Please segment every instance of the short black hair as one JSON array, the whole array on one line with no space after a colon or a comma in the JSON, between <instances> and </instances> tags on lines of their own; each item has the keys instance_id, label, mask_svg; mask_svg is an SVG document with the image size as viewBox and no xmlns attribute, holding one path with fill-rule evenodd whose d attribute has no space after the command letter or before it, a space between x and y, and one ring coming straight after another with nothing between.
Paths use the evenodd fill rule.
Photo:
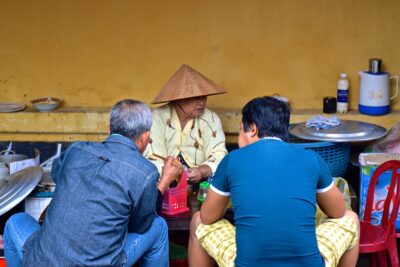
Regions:
<instances>
[{"instance_id":1,"label":"short black hair","mask_svg":"<svg viewBox=\"0 0 400 267\"><path fill-rule=\"evenodd\" d=\"M244 106L242 110L242 116L243 130L246 132L250 130L251 124L255 124L258 130L258 138L269 137L277 137L283 140L286 140L288 136L288 130L290 118L290 112L287 103L281 101L272 97L265 96L253 99Z\"/></svg>"}]
</instances>

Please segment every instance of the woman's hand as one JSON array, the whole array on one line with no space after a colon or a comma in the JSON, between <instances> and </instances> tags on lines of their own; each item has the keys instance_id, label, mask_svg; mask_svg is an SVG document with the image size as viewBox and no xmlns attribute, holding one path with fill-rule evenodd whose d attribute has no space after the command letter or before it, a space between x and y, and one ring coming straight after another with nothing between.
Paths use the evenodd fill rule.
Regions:
<instances>
[{"instance_id":1,"label":"woman's hand","mask_svg":"<svg viewBox=\"0 0 400 267\"><path fill-rule=\"evenodd\" d=\"M168 156L167 160L165 162L162 172L161 178L158 184L158 188L162 194L163 193L168 189L168 188L171 182L175 181L179 182L179 180L183 171L183 167L182 166L177 159L173 159L175 158L171 156Z\"/></svg>"},{"instance_id":2,"label":"woman's hand","mask_svg":"<svg viewBox=\"0 0 400 267\"><path fill-rule=\"evenodd\" d=\"M187 173L187 177L190 182L193 183L199 183L202 178L201 173L199 169L200 168L189 168Z\"/></svg>"},{"instance_id":3,"label":"woman's hand","mask_svg":"<svg viewBox=\"0 0 400 267\"><path fill-rule=\"evenodd\" d=\"M211 168L207 165L201 165L203 166L193 168L189 168L187 174L188 180L192 183L199 183L203 177L204 178L205 178L209 176L212 172Z\"/></svg>"}]
</instances>

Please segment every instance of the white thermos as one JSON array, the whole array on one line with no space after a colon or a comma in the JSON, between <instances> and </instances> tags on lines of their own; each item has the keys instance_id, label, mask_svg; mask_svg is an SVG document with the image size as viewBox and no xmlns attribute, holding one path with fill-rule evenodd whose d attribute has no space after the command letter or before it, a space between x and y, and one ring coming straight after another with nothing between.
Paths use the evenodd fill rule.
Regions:
<instances>
[{"instance_id":1,"label":"white thermos","mask_svg":"<svg viewBox=\"0 0 400 267\"><path fill-rule=\"evenodd\" d=\"M363 114L372 115L382 115L386 114L390 112L390 101L395 98L398 94L398 76L387 73L380 70L381 60L375 59L370 59L370 71L359 71L360 79L359 106L359 112ZM395 81L395 86L394 93L391 97L390 82L392 79Z\"/></svg>"}]
</instances>

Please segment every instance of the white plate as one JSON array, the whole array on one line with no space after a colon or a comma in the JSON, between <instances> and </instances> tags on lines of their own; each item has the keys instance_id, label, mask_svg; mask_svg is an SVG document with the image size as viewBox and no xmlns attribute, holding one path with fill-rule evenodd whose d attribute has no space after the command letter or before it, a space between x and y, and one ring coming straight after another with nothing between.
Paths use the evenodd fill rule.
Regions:
<instances>
[{"instance_id":1,"label":"white plate","mask_svg":"<svg viewBox=\"0 0 400 267\"><path fill-rule=\"evenodd\" d=\"M6 113L9 112L15 112L21 110L22 110L26 107L24 106L26 105L12 102L2 102L4 103L0 103L0 112Z\"/></svg>"}]
</instances>

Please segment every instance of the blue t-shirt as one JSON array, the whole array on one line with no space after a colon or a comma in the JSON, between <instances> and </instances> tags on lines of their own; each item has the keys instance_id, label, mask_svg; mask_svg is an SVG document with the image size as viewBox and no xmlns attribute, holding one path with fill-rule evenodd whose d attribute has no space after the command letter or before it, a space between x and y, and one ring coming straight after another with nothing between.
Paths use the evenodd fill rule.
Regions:
<instances>
[{"instance_id":1,"label":"blue t-shirt","mask_svg":"<svg viewBox=\"0 0 400 267\"><path fill-rule=\"evenodd\" d=\"M316 193L329 190L333 185L331 174L326 164L315 152L278 140L263 139L243 148L233 151L225 157L219 165L210 188L220 195L231 196L234 209L234 220L236 227L237 256L235 262L235 266L325 266L324 260L318 249L315 230Z\"/></svg>"}]
</instances>

